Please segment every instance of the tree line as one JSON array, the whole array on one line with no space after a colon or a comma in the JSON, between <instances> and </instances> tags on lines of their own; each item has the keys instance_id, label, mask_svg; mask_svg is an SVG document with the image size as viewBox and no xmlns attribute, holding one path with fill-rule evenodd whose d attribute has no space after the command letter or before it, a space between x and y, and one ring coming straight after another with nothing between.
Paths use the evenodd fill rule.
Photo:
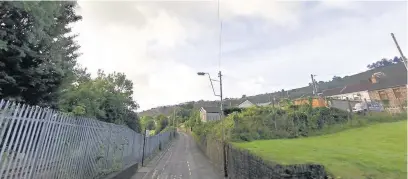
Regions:
<instances>
[{"instance_id":1,"label":"tree line","mask_svg":"<svg viewBox=\"0 0 408 179\"><path fill-rule=\"evenodd\" d=\"M133 99L133 83L122 73L116 73L107 74L100 69L93 79L87 69L80 66L77 62L80 46L74 39L79 35L72 33L72 25L83 18L74 11L78 6L75 1L32 1L28 2L2 1L0 5L0 98L54 109L74 115L90 117L107 122L126 125L136 131L140 132L140 125L136 110L139 106Z\"/></svg>"}]
</instances>

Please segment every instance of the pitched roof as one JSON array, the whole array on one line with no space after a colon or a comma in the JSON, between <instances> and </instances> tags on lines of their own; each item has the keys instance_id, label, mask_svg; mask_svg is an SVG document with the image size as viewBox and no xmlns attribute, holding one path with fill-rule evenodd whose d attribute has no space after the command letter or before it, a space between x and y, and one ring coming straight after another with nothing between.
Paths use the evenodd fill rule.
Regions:
<instances>
[{"instance_id":1,"label":"pitched roof","mask_svg":"<svg viewBox=\"0 0 408 179\"><path fill-rule=\"evenodd\" d=\"M347 85L343 87L334 88L326 90L323 91L323 96L331 96L335 95L344 94L362 91L366 91L366 90L370 91L382 89L395 87L400 86L407 85L407 74L401 73L403 74L401 74L397 76L389 77L381 79L376 83L367 83L359 84Z\"/></svg>"},{"instance_id":2,"label":"pitched roof","mask_svg":"<svg viewBox=\"0 0 408 179\"><path fill-rule=\"evenodd\" d=\"M221 111L222 110L218 107L201 107L208 113L220 113Z\"/></svg>"},{"instance_id":3,"label":"pitched roof","mask_svg":"<svg viewBox=\"0 0 408 179\"><path fill-rule=\"evenodd\" d=\"M370 89L370 87L374 84L370 83L366 83L362 84L358 84L346 85L340 92L340 94L344 94L356 92L362 91L366 91L366 90Z\"/></svg>"},{"instance_id":4,"label":"pitched roof","mask_svg":"<svg viewBox=\"0 0 408 179\"><path fill-rule=\"evenodd\" d=\"M335 88L324 90L322 92L324 97L325 96L330 96L337 95L341 93L341 90L345 87L337 87L339 88Z\"/></svg>"},{"instance_id":5,"label":"pitched roof","mask_svg":"<svg viewBox=\"0 0 408 179\"><path fill-rule=\"evenodd\" d=\"M378 90L382 89L395 87L400 86L407 85L407 74L405 73L406 74L402 74L393 78L388 78L385 80L380 80L378 83L372 84L369 90L371 91L374 90Z\"/></svg>"}]
</instances>

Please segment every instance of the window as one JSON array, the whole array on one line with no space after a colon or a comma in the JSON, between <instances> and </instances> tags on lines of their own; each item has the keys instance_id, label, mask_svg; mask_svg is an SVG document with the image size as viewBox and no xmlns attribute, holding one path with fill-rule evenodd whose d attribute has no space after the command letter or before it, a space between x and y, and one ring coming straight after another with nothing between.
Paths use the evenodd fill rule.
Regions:
<instances>
[{"instance_id":1,"label":"window","mask_svg":"<svg viewBox=\"0 0 408 179\"><path fill-rule=\"evenodd\" d=\"M400 88L397 88L393 89L393 91L395 95L396 98L402 98L402 96L403 98L402 93Z\"/></svg>"},{"instance_id":2,"label":"window","mask_svg":"<svg viewBox=\"0 0 408 179\"><path fill-rule=\"evenodd\" d=\"M386 92L383 90L379 90L381 91L378 91L379 96L381 100L388 100L389 99Z\"/></svg>"}]
</instances>

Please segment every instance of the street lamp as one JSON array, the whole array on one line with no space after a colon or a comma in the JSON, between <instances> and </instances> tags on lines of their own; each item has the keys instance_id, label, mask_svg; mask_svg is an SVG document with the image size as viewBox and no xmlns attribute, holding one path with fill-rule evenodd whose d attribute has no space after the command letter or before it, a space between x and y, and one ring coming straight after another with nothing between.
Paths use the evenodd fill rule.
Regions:
<instances>
[{"instance_id":1,"label":"street lamp","mask_svg":"<svg viewBox=\"0 0 408 179\"><path fill-rule=\"evenodd\" d=\"M209 78L214 95L220 97L220 107L221 113L220 117L222 128L222 136L223 154L223 158L224 174L226 178L228 176L227 172L226 159L225 140L224 131L224 125L223 118L224 114L223 109L223 99L222 80L222 74L220 70L218 74L219 80L213 79L211 77L209 73L203 72L199 72L196 74L200 76L204 76L207 74ZM215 91L212 81L216 81L219 82L220 88L220 94L216 94Z\"/></svg>"}]
</instances>

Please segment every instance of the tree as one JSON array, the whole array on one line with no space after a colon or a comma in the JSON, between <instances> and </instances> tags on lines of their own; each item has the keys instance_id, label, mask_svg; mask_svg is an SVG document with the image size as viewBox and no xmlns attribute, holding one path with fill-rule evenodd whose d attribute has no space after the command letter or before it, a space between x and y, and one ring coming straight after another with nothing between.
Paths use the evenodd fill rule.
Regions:
<instances>
[{"instance_id":1,"label":"tree","mask_svg":"<svg viewBox=\"0 0 408 179\"><path fill-rule=\"evenodd\" d=\"M34 2L28 2L6 1L0 3L0 98L10 99L35 105L55 107L58 95L57 92L64 80L70 76L76 63L76 58L80 55L76 52L79 47L74 41L75 35L68 35L71 31L68 24L73 23L81 19L81 16L76 15L74 9L77 2L46 2L42 1Z\"/></svg>"},{"instance_id":2,"label":"tree","mask_svg":"<svg viewBox=\"0 0 408 179\"><path fill-rule=\"evenodd\" d=\"M160 115L156 117L156 121L157 125L155 131L156 134L158 134L164 129L168 126L169 122L168 118L167 117L163 115Z\"/></svg>"},{"instance_id":3,"label":"tree","mask_svg":"<svg viewBox=\"0 0 408 179\"><path fill-rule=\"evenodd\" d=\"M138 116L135 111L138 107L137 103L133 99L133 85L131 81L127 79L123 73L119 73L105 74L103 71L99 70L98 75L95 79L87 79L87 72L80 72L84 74L77 75L75 82L66 89L61 92L58 108L62 111L81 116L94 117L99 120L112 123L120 124L124 124L136 131L140 131L141 128Z\"/></svg>"},{"instance_id":4,"label":"tree","mask_svg":"<svg viewBox=\"0 0 408 179\"><path fill-rule=\"evenodd\" d=\"M369 69L373 69L387 66L394 64L402 63L402 58L400 57L395 56L393 59L382 58L382 59L371 64L367 65L368 70Z\"/></svg>"},{"instance_id":5,"label":"tree","mask_svg":"<svg viewBox=\"0 0 408 179\"><path fill-rule=\"evenodd\" d=\"M151 120L147 122L146 127L147 130L155 130L155 124L153 120Z\"/></svg>"},{"instance_id":6,"label":"tree","mask_svg":"<svg viewBox=\"0 0 408 179\"><path fill-rule=\"evenodd\" d=\"M338 76L333 76L332 81L340 81L342 78Z\"/></svg>"}]
</instances>

